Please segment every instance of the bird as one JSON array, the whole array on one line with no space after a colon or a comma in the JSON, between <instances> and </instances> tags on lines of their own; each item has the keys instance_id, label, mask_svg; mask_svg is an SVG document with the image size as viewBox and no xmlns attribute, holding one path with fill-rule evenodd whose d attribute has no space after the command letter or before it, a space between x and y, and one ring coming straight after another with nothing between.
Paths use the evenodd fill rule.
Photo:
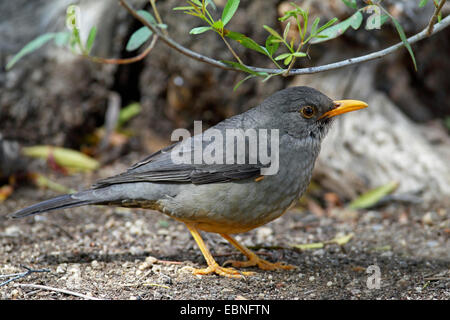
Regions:
<instances>
[{"instance_id":1,"label":"bird","mask_svg":"<svg viewBox=\"0 0 450 320\"><path fill-rule=\"evenodd\" d=\"M315 163L322 143L336 116L368 107L365 102L357 100L333 100L314 88L303 86L294 86L277 91L257 106L222 121L201 133L175 142L138 162L120 174L100 180L87 189L75 193L63 195L29 206L12 214L12 218L21 218L49 211L87 205L108 205L156 210L186 225L206 260L207 268L192 268L195 275L215 274L232 278L239 278L256 274L251 271L241 271L240 268L253 267L268 271L293 269L297 267L281 262L271 262L263 259L235 239L232 235L246 232L266 224L283 215L300 197L309 185ZM218 233L247 258L243 261L230 260L221 265L216 262L201 236L201 232ZM261 149L253 148L256 142L248 135L244 136L247 148L238 148L234 145L236 136L225 140L229 131L266 133L258 135L258 145ZM215 157L215 161L195 160L196 146L203 147L203 156L213 142L211 137L215 137L216 146L223 147L222 151L214 149L209 155ZM269 160L263 158L264 145L271 155ZM269 169L275 162L279 162L273 171ZM185 161L180 162L180 155ZM224 141L219 140L221 134Z\"/></svg>"}]
</instances>

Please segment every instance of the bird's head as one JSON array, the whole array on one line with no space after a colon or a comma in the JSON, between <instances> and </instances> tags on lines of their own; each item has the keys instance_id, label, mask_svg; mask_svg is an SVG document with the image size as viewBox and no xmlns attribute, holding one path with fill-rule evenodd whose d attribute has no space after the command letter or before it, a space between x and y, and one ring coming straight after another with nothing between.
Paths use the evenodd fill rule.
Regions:
<instances>
[{"instance_id":1,"label":"bird's head","mask_svg":"<svg viewBox=\"0 0 450 320\"><path fill-rule=\"evenodd\" d=\"M322 140L328 131L335 116L365 108L368 106L365 102L354 100L333 100L317 90L306 86L292 87L279 91L268 98L262 103L261 108L268 110L274 124L273 128L278 128L281 134L285 133L299 139L305 139Z\"/></svg>"}]
</instances>

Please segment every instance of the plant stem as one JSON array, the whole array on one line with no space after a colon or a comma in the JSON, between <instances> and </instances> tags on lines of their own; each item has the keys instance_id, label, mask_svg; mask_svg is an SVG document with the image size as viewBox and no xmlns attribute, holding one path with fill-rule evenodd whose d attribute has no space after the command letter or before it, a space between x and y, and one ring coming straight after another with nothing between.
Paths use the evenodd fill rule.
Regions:
<instances>
[{"instance_id":1,"label":"plant stem","mask_svg":"<svg viewBox=\"0 0 450 320\"><path fill-rule=\"evenodd\" d=\"M128 4L125 0L119 0L122 6L132 15L144 25L154 32L167 45L182 54L192 59L226 70L242 71L240 69L232 67L222 62L193 51L181 45L169 37L162 34L159 29L149 23L143 18L132 8ZM373 52L369 54L340 61L320 66L296 69L292 69L289 73L290 77L291 75L312 74L337 69L381 58L396 51L404 46L403 41L382 50ZM434 25L432 35L439 32L450 26L450 16L447 16L440 22ZM270 74L277 74L286 71L280 68L278 69L262 68L250 66L245 66L255 72L264 72ZM427 30L426 29L407 39L407 41L411 44L415 43L428 37Z\"/></svg>"},{"instance_id":2,"label":"plant stem","mask_svg":"<svg viewBox=\"0 0 450 320\"><path fill-rule=\"evenodd\" d=\"M233 55L240 64L244 65L244 64L236 53L231 46L227 41L223 35L221 33L220 35L221 37L228 48Z\"/></svg>"},{"instance_id":3,"label":"plant stem","mask_svg":"<svg viewBox=\"0 0 450 320\"><path fill-rule=\"evenodd\" d=\"M446 0L441 0L441 1L437 7L436 8L432 17L429 22L427 30L427 35L430 36L433 32L434 25L436 20L439 15L441 10L442 10L444 3L445 5Z\"/></svg>"}]
</instances>

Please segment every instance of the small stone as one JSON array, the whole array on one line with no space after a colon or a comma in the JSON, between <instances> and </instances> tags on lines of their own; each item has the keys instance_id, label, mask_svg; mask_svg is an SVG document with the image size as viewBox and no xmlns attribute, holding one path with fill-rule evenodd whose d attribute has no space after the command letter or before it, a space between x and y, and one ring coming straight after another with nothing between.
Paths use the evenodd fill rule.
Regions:
<instances>
[{"instance_id":1,"label":"small stone","mask_svg":"<svg viewBox=\"0 0 450 320\"><path fill-rule=\"evenodd\" d=\"M194 268L190 266L183 266L182 268L178 269L178 273L183 274L192 273Z\"/></svg>"},{"instance_id":2,"label":"small stone","mask_svg":"<svg viewBox=\"0 0 450 320\"><path fill-rule=\"evenodd\" d=\"M267 227L261 227L257 229L256 234L256 240L258 243L262 243L267 241L271 241L272 239L273 231L271 228Z\"/></svg>"},{"instance_id":3,"label":"small stone","mask_svg":"<svg viewBox=\"0 0 450 320\"><path fill-rule=\"evenodd\" d=\"M149 265L153 265L153 264L157 263L158 259L152 256L148 256L145 260L145 262L149 264Z\"/></svg>"},{"instance_id":4,"label":"small stone","mask_svg":"<svg viewBox=\"0 0 450 320\"><path fill-rule=\"evenodd\" d=\"M139 270L145 270L149 268L159 260L154 257L150 256L145 259L145 260L139 267L138 266Z\"/></svg>"},{"instance_id":5,"label":"small stone","mask_svg":"<svg viewBox=\"0 0 450 320\"><path fill-rule=\"evenodd\" d=\"M19 295L19 290L17 289L13 289L11 292L11 297L12 299L16 299Z\"/></svg>"},{"instance_id":6,"label":"small stone","mask_svg":"<svg viewBox=\"0 0 450 320\"><path fill-rule=\"evenodd\" d=\"M330 287L334 284L333 283L332 281L328 281L326 285L329 287Z\"/></svg>"},{"instance_id":7,"label":"small stone","mask_svg":"<svg viewBox=\"0 0 450 320\"><path fill-rule=\"evenodd\" d=\"M15 237L19 236L21 232L19 227L15 225L13 225L5 229L4 234L5 235L11 237Z\"/></svg>"},{"instance_id":8,"label":"small stone","mask_svg":"<svg viewBox=\"0 0 450 320\"><path fill-rule=\"evenodd\" d=\"M422 218L422 220L423 224L430 225L430 226L434 224L434 220L435 221L437 217L436 218L436 214L437 213L429 211L431 212L427 212Z\"/></svg>"},{"instance_id":9,"label":"small stone","mask_svg":"<svg viewBox=\"0 0 450 320\"><path fill-rule=\"evenodd\" d=\"M66 272L66 267L62 265L59 265L56 269L56 273L57 273L61 274Z\"/></svg>"},{"instance_id":10,"label":"small stone","mask_svg":"<svg viewBox=\"0 0 450 320\"><path fill-rule=\"evenodd\" d=\"M93 260L91 263L91 267L94 269L100 269L101 267L98 261L97 260Z\"/></svg>"},{"instance_id":11,"label":"small stone","mask_svg":"<svg viewBox=\"0 0 450 320\"><path fill-rule=\"evenodd\" d=\"M157 234L160 235L167 235L169 234L169 230L165 229L158 229Z\"/></svg>"},{"instance_id":12,"label":"small stone","mask_svg":"<svg viewBox=\"0 0 450 320\"><path fill-rule=\"evenodd\" d=\"M312 275L310 278L309 276L309 281L314 281L315 279L314 275L313 277Z\"/></svg>"}]
</instances>

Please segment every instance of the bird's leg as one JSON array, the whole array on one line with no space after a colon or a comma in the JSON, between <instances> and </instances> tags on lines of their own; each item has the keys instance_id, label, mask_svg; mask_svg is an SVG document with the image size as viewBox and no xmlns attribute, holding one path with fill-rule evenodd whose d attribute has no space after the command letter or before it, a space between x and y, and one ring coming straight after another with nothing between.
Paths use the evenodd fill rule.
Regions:
<instances>
[{"instance_id":1,"label":"bird's leg","mask_svg":"<svg viewBox=\"0 0 450 320\"><path fill-rule=\"evenodd\" d=\"M248 261L242 261L228 260L223 264L230 264L234 267L247 267L256 266L264 270L276 270L281 269L288 270L296 268L296 266L290 265L285 264L284 262L280 262L272 263L261 258L256 255L256 254L246 247L237 242L234 238L227 234L220 234L224 238L247 257Z\"/></svg>"},{"instance_id":2,"label":"bird's leg","mask_svg":"<svg viewBox=\"0 0 450 320\"><path fill-rule=\"evenodd\" d=\"M200 234L196 228L193 225L187 224L186 225L200 249L209 267L202 269L194 269L192 274L204 275L208 274L215 273L219 275L234 278L239 278L253 274L253 272L241 272L237 270L232 268L228 268L219 266L217 262L216 262L208 249L205 244Z\"/></svg>"}]
</instances>

